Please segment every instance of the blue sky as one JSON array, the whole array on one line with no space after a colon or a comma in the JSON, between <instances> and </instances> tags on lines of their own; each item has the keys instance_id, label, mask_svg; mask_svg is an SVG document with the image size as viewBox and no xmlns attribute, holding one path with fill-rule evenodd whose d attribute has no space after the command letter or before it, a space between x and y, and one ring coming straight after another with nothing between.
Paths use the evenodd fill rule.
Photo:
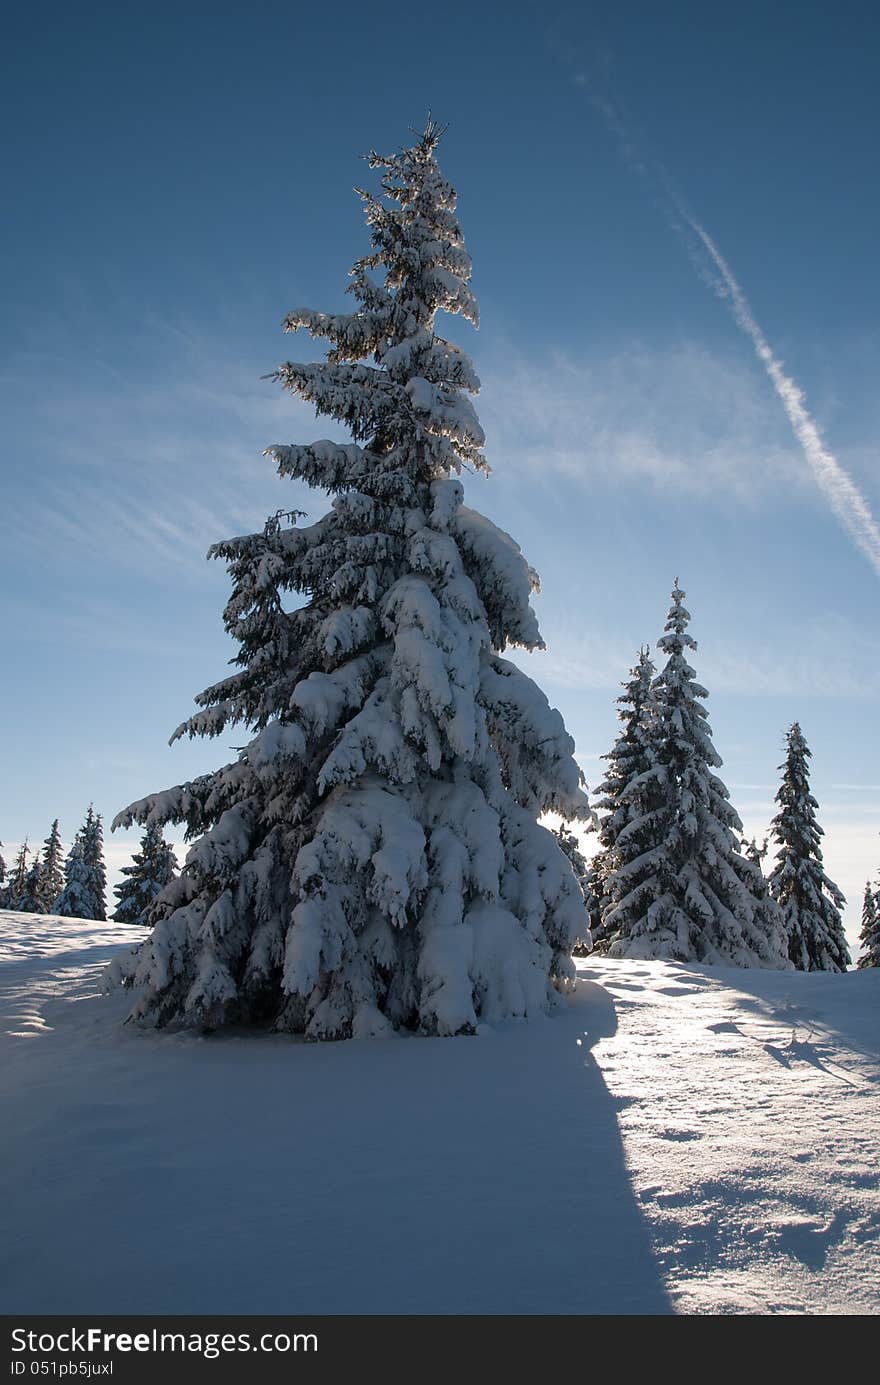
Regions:
<instances>
[{"instance_id":1,"label":"blue sky","mask_svg":"<svg viewBox=\"0 0 880 1385\"><path fill-rule=\"evenodd\" d=\"M283 337L278 323L294 305L344 309L347 268L367 243L353 184L370 180L359 154L400 145L429 108L449 125L440 160L455 185L483 315L479 334L457 321L452 333L472 353L485 386L478 401L494 475L467 482L468 499L515 535L544 580L538 609L549 651L526 661L565 716L591 783L614 734L613 696L640 643L659 636L674 575L685 585L724 776L749 830L767 825L786 725L799 718L811 746L829 869L851 897L852 934L865 878L880 867L878 575L829 510L753 350L695 266L658 190L666 176L727 258L773 348L804 392L828 444L876 513L880 508L877 451L880 281L876 272L880 203L874 172L879 100L874 69L880 18L867 3L711 6L673 4L497 5L287 7L262 4L46 7L9 18L0 104L7 137L0 316L3 497L0 525L5 672L0 697L4 770L0 838L42 837L57 814L69 839L91 798L108 819L130 800L216 765L226 742L167 747L167 737L231 654L219 617L228 587L224 570L203 560L212 540L260 527L268 512L298 504L316 518L326 503L274 477L261 449L329 432L262 376L283 359L314 357L316 344ZM626 128L623 142L590 97L610 102ZM115 834L110 863L123 864L132 838Z\"/></svg>"}]
</instances>

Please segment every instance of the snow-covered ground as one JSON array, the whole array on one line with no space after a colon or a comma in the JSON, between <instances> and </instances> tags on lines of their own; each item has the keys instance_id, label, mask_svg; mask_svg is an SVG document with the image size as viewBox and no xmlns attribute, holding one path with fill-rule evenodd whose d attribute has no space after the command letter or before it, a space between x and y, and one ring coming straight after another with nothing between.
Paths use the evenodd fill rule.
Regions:
<instances>
[{"instance_id":1,"label":"snow-covered ground","mask_svg":"<svg viewBox=\"0 0 880 1385\"><path fill-rule=\"evenodd\" d=\"M3 1198L0 1231L0 1311L11 1312L665 1313L877 1313L880 1303L880 971L811 975L585 959L578 991L551 1020L502 1026L473 1040L400 1038L319 1045L253 1033L209 1038L139 1032L119 1025L129 997L98 995L99 968L134 931L111 925L0 913L0 980Z\"/></svg>"}]
</instances>

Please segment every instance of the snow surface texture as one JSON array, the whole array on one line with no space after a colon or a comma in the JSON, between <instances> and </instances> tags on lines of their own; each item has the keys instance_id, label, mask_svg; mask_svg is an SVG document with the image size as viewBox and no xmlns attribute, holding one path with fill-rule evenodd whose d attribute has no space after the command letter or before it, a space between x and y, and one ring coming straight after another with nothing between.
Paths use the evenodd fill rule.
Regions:
<instances>
[{"instance_id":1,"label":"snow surface texture","mask_svg":"<svg viewBox=\"0 0 880 1385\"><path fill-rule=\"evenodd\" d=\"M438 311L477 321L470 262L454 212L455 194L433 158L440 131L430 120L421 141L398 155L368 159L382 174L382 197L362 193L374 251L351 269L356 311L341 316L297 308L284 325L330 342L325 362L284 363L274 378L350 430L358 442L272 446L280 475L298 478L333 495L331 512L307 528L282 528L276 516L263 531L215 545L234 579L225 628L239 643L238 672L196 698L202 709L175 734L217 736L241 722L254 734L233 764L129 806L113 825L185 823L192 845L181 875L151 905L152 935L113 968L108 980L140 988L133 1015L146 1024L210 1027L256 1021L315 1039L358 1037L403 1028L443 1035L473 1032L478 1023L544 1012L574 979L571 946L587 936L583 893L553 835L536 820L550 810L572 819L589 813L571 740L560 715L523 671L499 655L509 646L537 647L542 643L529 598L538 581L513 538L464 505L460 471L485 468L483 437L471 399L480 386L469 359L434 330ZM384 267L384 284L367 272Z\"/></svg>"},{"instance_id":2,"label":"snow surface texture","mask_svg":"<svg viewBox=\"0 0 880 1385\"><path fill-rule=\"evenodd\" d=\"M0 1086L4 1111L0 1147L8 1189L0 1214L0 1309L8 1313L253 1312L418 1313L877 1313L880 1309L880 969L838 974L765 971L604 958L579 961L580 985L553 1017L480 1029L477 1037L310 1045L291 1035L161 1033L120 1026L127 997L98 995L100 969L131 934L125 926L0 913Z\"/></svg>"}]
</instances>

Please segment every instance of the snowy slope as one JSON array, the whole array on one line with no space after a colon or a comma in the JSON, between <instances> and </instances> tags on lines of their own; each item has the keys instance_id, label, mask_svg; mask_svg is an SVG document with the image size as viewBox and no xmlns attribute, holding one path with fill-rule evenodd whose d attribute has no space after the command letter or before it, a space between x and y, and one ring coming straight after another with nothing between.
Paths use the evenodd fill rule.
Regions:
<instances>
[{"instance_id":1,"label":"snowy slope","mask_svg":"<svg viewBox=\"0 0 880 1385\"><path fill-rule=\"evenodd\" d=\"M127 998L97 995L99 967L135 930L38 916L0 914L1 1163L7 1195L0 1212L0 1311L109 1312L874 1313L880 1310L880 970L842 976L713 969L658 962L583 960L579 990L552 1020L506 1025L475 1039L394 1039L319 1045L253 1033L210 1038L137 1032L119 1025Z\"/></svg>"}]
</instances>

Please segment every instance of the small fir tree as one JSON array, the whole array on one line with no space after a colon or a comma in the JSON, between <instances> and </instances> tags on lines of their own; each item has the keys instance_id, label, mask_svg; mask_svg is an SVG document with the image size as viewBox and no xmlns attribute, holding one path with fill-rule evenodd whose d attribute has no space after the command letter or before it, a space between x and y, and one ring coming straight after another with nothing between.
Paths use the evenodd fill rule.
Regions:
<instances>
[{"instance_id":1,"label":"small fir tree","mask_svg":"<svg viewBox=\"0 0 880 1385\"><path fill-rule=\"evenodd\" d=\"M89 869L84 860L81 837L78 833L67 855L64 866L64 882L61 892L54 902L52 912L65 917L87 919L94 919L96 910L98 906L90 887L91 877Z\"/></svg>"},{"instance_id":2,"label":"small fir tree","mask_svg":"<svg viewBox=\"0 0 880 1385\"><path fill-rule=\"evenodd\" d=\"M26 838L17 852L6 883L3 900L3 907L13 911L24 911L24 903L27 898L27 890L29 870L28 859L30 852Z\"/></svg>"},{"instance_id":3,"label":"small fir tree","mask_svg":"<svg viewBox=\"0 0 880 1385\"><path fill-rule=\"evenodd\" d=\"M105 875L101 819L90 804L85 821L78 832L65 862L63 888L51 907L53 913L69 917L102 921L106 919L105 894Z\"/></svg>"},{"instance_id":4,"label":"small fir tree","mask_svg":"<svg viewBox=\"0 0 880 1385\"><path fill-rule=\"evenodd\" d=\"M766 837L759 847L756 839L752 838L749 842L743 841L741 852L745 865L743 876L754 902L754 926L770 940L774 951L780 958L784 958L786 953L785 930L781 913L772 896L763 863L768 853L769 845Z\"/></svg>"},{"instance_id":5,"label":"small fir tree","mask_svg":"<svg viewBox=\"0 0 880 1385\"><path fill-rule=\"evenodd\" d=\"M96 814L91 803L82 830L82 848L83 860L89 872L89 888L95 902L95 913L90 916L99 921L105 921L107 916L106 905L106 871L103 844L103 826L101 814Z\"/></svg>"},{"instance_id":6,"label":"small fir tree","mask_svg":"<svg viewBox=\"0 0 880 1385\"><path fill-rule=\"evenodd\" d=\"M799 724L795 722L787 733L782 782L775 799L781 808L770 826L779 846L774 867L769 878L770 891L783 913L789 958L797 969L811 971L822 970L844 972L850 961L841 912L846 900L838 887L823 870L820 842L823 832L816 819L817 802L810 792L809 765L811 754Z\"/></svg>"},{"instance_id":7,"label":"small fir tree","mask_svg":"<svg viewBox=\"0 0 880 1385\"><path fill-rule=\"evenodd\" d=\"M763 872L763 863L768 853L769 845L766 836L759 847L756 836L749 839L743 838L741 845L741 851L743 855Z\"/></svg>"},{"instance_id":8,"label":"small fir tree","mask_svg":"<svg viewBox=\"0 0 880 1385\"><path fill-rule=\"evenodd\" d=\"M592 951L592 940L589 927L589 919L587 907L590 867L580 848L579 840L566 822L562 822L559 827L552 830L560 847L568 859L575 877L581 889L584 899L584 917L581 933L575 940L573 951L575 955L586 955Z\"/></svg>"},{"instance_id":9,"label":"small fir tree","mask_svg":"<svg viewBox=\"0 0 880 1385\"><path fill-rule=\"evenodd\" d=\"M16 908L22 912L33 913L40 913L47 912L44 908L44 876L42 859L35 852L25 878L24 890L17 903Z\"/></svg>"},{"instance_id":10,"label":"small fir tree","mask_svg":"<svg viewBox=\"0 0 880 1385\"><path fill-rule=\"evenodd\" d=\"M362 192L373 248L351 271L355 311L336 315L298 308L284 324L329 342L326 361L282 365L276 380L351 431L352 442L271 447L279 472L332 494L332 511L307 529L270 521L262 532L220 544L212 552L227 561L234 586L225 624L239 644L238 672L200 695L200 711L177 734L218 735L235 722L248 725L251 737L234 764L133 805L116 819L121 825L184 822L194 842L181 875L158 896L152 937L112 967L109 979L141 986L133 1015L148 1022L211 1026L257 1020L316 1039L376 1034L398 1027L434 1034L472 1033L479 1022L540 1013L575 975L569 952L583 927L583 895L563 851L537 818L548 811L570 818L587 811L570 736L535 684L501 653L508 646L542 646L529 598L538 581L513 539L464 504L459 472L485 468L482 432L470 397L479 387L470 359L437 332L438 311L477 321L470 262L455 214L455 193L435 162L440 129L431 121L415 146L368 162L382 174L382 196Z\"/></svg>"},{"instance_id":11,"label":"small fir tree","mask_svg":"<svg viewBox=\"0 0 880 1385\"><path fill-rule=\"evenodd\" d=\"M616 935L609 949L611 956L673 959L747 966L785 967L779 916L771 900L760 899L759 871L738 850L742 825L715 770L721 765L702 701L709 694L698 684L685 652L697 648L687 629L691 617L683 604L684 594L676 580L664 635L657 643L667 662L653 684L656 733L652 747L654 763L620 795L624 800L631 794L639 810L617 836L618 846L633 837L640 849L633 859L617 866L609 882L612 903L604 922Z\"/></svg>"},{"instance_id":12,"label":"small fir tree","mask_svg":"<svg viewBox=\"0 0 880 1385\"><path fill-rule=\"evenodd\" d=\"M880 886L874 887L869 880L865 887L862 912L862 925L860 935L862 953L858 960L858 967L863 968L880 966Z\"/></svg>"},{"instance_id":13,"label":"small fir tree","mask_svg":"<svg viewBox=\"0 0 880 1385\"><path fill-rule=\"evenodd\" d=\"M39 899L39 912L50 913L55 902L63 887L64 879L63 865L64 855L58 819L56 818L44 843L42 859Z\"/></svg>"},{"instance_id":14,"label":"small fir tree","mask_svg":"<svg viewBox=\"0 0 880 1385\"><path fill-rule=\"evenodd\" d=\"M140 852L133 854L131 865L122 868L121 873L125 878L115 887L117 905L113 918L117 922L145 927L150 924L152 907L157 897L176 876L178 865L172 846L164 840L161 829L157 824L150 824L143 834Z\"/></svg>"},{"instance_id":15,"label":"small fir tree","mask_svg":"<svg viewBox=\"0 0 880 1385\"><path fill-rule=\"evenodd\" d=\"M609 766L597 790L596 808L604 814L598 824L599 849L590 862L585 888L594 948L600 952L606 951L614 936L604 920L614 902L610 883L615 871L640 855L642 847L637 833L629 832L618 846L618 840L625 828L642 819L644 806L638 787L654 763L655 719L652 688L655 671L648 649L644 648L616 700L622 729L611 750L604 757Z\"/></svg>"}]
</instances>

